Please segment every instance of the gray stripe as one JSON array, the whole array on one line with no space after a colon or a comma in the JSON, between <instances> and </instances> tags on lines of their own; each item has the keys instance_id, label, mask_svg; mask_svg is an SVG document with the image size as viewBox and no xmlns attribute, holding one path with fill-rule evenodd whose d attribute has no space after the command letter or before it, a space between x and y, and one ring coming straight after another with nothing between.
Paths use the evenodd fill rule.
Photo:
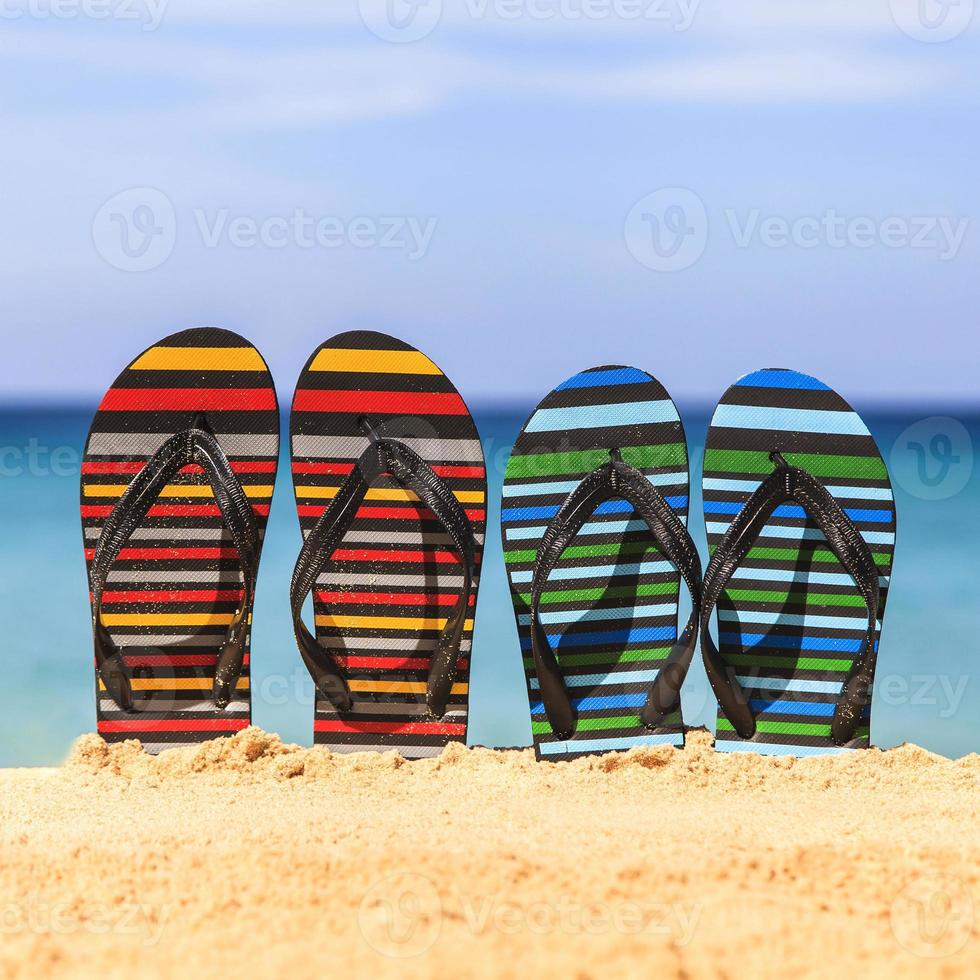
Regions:
<instances>
[{"instance_id":1,"label":"gray stripe","mask_svg":"<svg viewBox=\"0 0 980 980\"><path fill-rule=\"evenodd\" d=\"M400 441L407 445L430 463L444 463L463 462L484 463L480 441L476 439L471 440L400 437ZM292 441L292 451L294 456L341 459L355 459L360 457L368 445L368 438L358 436L295 436Z\"/></svg>"},{"instance_id":2,"label":"gray stripe","mask_svg":"<svg viewBox=\"0 0 980 980\"><path fill-rule=\"evenodd\" d=\"M178 715L187 712L202 712L217 714L218 710L213 700L209 699L205 701L191 702L182 702L171 701L164 707L157 707L147 710L164 711ZM111 699L99 697L99 705L101 712L109 714L121 714L119 707ZM241 713L247 714L249 710L249 702L241 700L230 702L225 710L228 714ZM126 714L127 720L138 721L138 714Z\"/></svg>"},{"instance_id":3,"label":"gray stripe","mask_svg":"<svg viewBox=\"0 0 980 980\"><path fill-rule=\"evenodd\" d=\"M417 653L422 654L431 652L438 642L438 638L424 638L360 637L329 637L331 645L341 644L344 652L348 654L367 653L376 650L395 650L407 655ZM471 639L465 638L460 642L460 652L468 652L471 645Z\"/></svg>"},{"instance_id":4,"label":"gray stripe","mask_svg":"<svg viewBox=\"0 0 980 980\"><path fill-rule=\"evenodd\" d=\"M355 711L345 715L345 720L362 716L393 715L409 715L415 717L429 717L427 706L423 703L368 702L355 700ZM445 716L440 721L461 723L465 722L467 715L466 707L462 705L451 705ZM329 702L324 700L318 700L316 706L317 714L330 718L338 717ZM354 692L354 697L358 698L358 692ZM419 694L419 698L424 698L424 694Z\"/></svg>"},{"instance_id":5,"label":"gray stripe","mask_svg":"<svg viewBox=\"0 0 980 980\"><path fill-rule=\"evenodd\" d=\"M339 573L324 573L317 578L317 585L362 586L424 587L435 585L442 589L461 588L463 583L463 576L440 576L436 579L423 575L374 575Z\"/></svg>"},{"instance_id":6,"label":"gray stripe","mask_svg":"<svg viewBox=\"0 0 980 980\"><path fill-rule=\"evenodd\" d=\"M355 530L347 533L344 537L344 542L407 544L419 545L423 544L452 546L452 539L446 534L425 534L419 532L359 531ZM475 533L474 537L477 543L482 544L484 539L484 535Z\"/></svg>"},{"instance_id":7,"label":"gray stripe","mask_svg":"<svg viewBox=\"0 0 980 980\"><path fill-rule=\"evenodd\" d=\"M158 582L173 583L179 586L188 583L241 584L241 574L237 571L162 571L158 570L146 571L118 570L109 572L106 580L110 583L142 583Z\"/></svg>"},{"instance_id":8,"label":"gray stripe","mask_svg":"<svg viewBox=\"0 0 980 980\"><path fill-rule=\"evenodd\" d=\"M153 635L129 635L120 631L119 627L109 630L117 645L125 649L129 647L161 647L170 652L171 648L184 646L216 650L227 633L227 629L223 627L202 627L202 632L197 634ZM204 633L205 628L210 632Z\"/></svg>"},{"instance_id":9,"label":"gray stripe","mask_svg":"<svg viewBox=\"0 0 980 980\"><path fill-rule=\"evenodd\" d=\"M140 528L130 536L130 541L149 540L200 540L205 541L224 540L231 544L233 540L229 531L223 527L209 527L200 528L177 527L173 528ZM85 532L86 539L97 540L101 534L102 527L86 527ZM264 536L264 530L260 535L260 541Z\"/></svg>"},{"instance_id":10,"label":"gray stripe","mask_svg":"<svg viewBox=\"0 0 980 980\"><path fill-rule=\"evenodd\" d=\"M432 746L425 746L379 745L325 744L321 743L320 747L338 754L349 754L369 752L378 753L396 751L405 758L410 759L432 758L441 754L444 746L440 745Z\"/></svg>"},{"instance_id":11,"label":"gray stripe","mask_svg":"<svg viewBox=\"0 0 980 980\"><path fill-rule=\"evenodd\" d=\"M92 434L86 450L86 456L151 456L173 433L157 433L97 432ZM259 456L273 457L278 455L278 435L229 434L217 434L219 442L226 454L232 457Z\"/></svg>"}]
</instances>

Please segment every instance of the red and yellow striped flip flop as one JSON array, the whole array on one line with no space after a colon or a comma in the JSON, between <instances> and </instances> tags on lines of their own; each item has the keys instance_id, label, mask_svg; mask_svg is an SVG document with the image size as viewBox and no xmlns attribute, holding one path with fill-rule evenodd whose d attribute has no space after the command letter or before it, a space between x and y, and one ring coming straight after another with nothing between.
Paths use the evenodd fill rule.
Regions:
<instances>
[{"instance_id":1,"label":"red and yellow striped flip flop","mask_svg":"<svg viewBox=\"0 0 980 980\"><path fill-rule=\"evenodd\" d=\"M275 483L279 445L279 412L273 380L259 351L237 334L217 328L195 328L166 338L137 357L117 378L98 407L85 448L81 480L81 512L92 609L95 652L98 732L108 741L138 738L149 752L232 734L250 724L249 649L252 600L261 547Z\"/></svg>"},{"instance_id":2,"label":"red and yellow striped flip flop","mask_svg":"<svg viewBox=\"0 0 980 980\"><path fill-rule=\"evenodd\" d=\"M429 358L402 341L374 332L348 332L327 341L311 356L299 379L293 402L290 428L294 488L304 543L290 589L294 626L301 655L316 684L314 741L342 752L396 749L408 758L436 755L448 742L466 739L470 652L486 520L486 472L479 435L468 408L451 382ZM302 604L313 592L315 635L302 623Z\"/></svg>"}]
</instances>

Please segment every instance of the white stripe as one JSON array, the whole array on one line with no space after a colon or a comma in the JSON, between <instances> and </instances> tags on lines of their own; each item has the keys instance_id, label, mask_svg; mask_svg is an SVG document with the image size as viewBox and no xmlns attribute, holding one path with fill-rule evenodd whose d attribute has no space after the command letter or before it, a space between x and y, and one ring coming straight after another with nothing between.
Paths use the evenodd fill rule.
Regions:
<instances>
[{"instance_id":1,"label":"white stripe","mask_svg":"<svg viewBox=\"0 0 980 980\"><path fill-rule=\"evenodd\" d=\"M674 745L680 747L683 743L683 734L678 733L657 735L647 734L624 738L600 738L548 743L541 743L538 747L542 755L559 755L598 751L623 751L639 746Z\"/></svg>"},{"instance_id":2,"label":"white stripe","mask_svg":"<svg viewBox=\"0 0 980 980\"><path fill-rule=\"evenodd\" d=\"M134 584L158 582L172 583L178 586L189 583L241 584L241 575L240 571L203 571L118 570L108 572L107 583L130 583Z\"/></svg>"},{"instance_id":3,"label":"white stripe","mask_svg":"<svg viewBox=\"0 0 980 980\"><path fill-rule=\"evenodd\" d=\"M145 711L163 711L179 715L186 712L204 712L215 714L217 710L214 701L210 699L196 702L172 700L168 701L162 696L164 692L154 691L154 698L150 701L145 703ZM229 703L224 711L230 714L237 713L248 713L250 704L246 701L237 700ZM118 705L110 699L100 695L99 704L102 713L120 713ZM126 716L131 720L138 721L140 716L136 713ZM134 692L138 695L143 692Z\"/></svg>"},{"instance_id":4,"label":"white stripe","mask_svg":"<svg viewBox=\"0 0 980 980\"><path fill-rule=\"evenodd\" d=\"M452 463L456 462L483 463L482 447L478 439L453 439L419 438L405 436L398 439L430 463ZM368 438L359 436L311 436L297 435L292 438L292 455L322 459L358 459L368 446Z\"/></svg>"},{"instance_id":5,"label":"white stripe","mask_svg":"<svg viewBox=\"0 0 980 980\"><path fill-rule=\"evenodd\" d=\"M721 752L749 752L767 756L797 756L804 757L808 756L835 755L854 750L844 748L816 746L803 746L747 741L733 741L717 739L714 746L715 750Z\"/></svg>"},{"instance_id":6,"label":"white stripe","mask_svg":"<svg viewBox=\"0 0 980 980\"><path fill-rule=\"evenodd\" d=\"M581 687L600 686L616 684L649 683L654 682L660 670L643 670L634 672L624 671L619 671L603 674L565 675L564 680L566 687ZM539 689L539 682L537 677L531 677L531 687L534 691Z\"/></svg>"},{"instance_id":7,"label":"white stripe","mask_svg":"<svg viewBox=\"0 0 980 980\"><path fill-rule=\"evenodd\" d=\"M890 501L894 498L892 492L888 488L827 485L826 489L834 496L846 500L883 500ZM759 486L762 480L742 480L707 478L703 482L703 490L709 490L735 492L754 492Z\"/></svg>"},{"instance_id":8,"label":"white stripe","mask_svg":"<svg viewBox=\"0 0 980 980\"><path fill-rule=\"evenodd\" d=\"M676 615L677 609L676 604L662 604L639 606L629 606L617 608L596 608L539 613L539 619L544 624L565 624L581 622L599 622L651 618ZM522 625L530 625L531 614L522 614L517 618Z\"/></svg>"},{"instance_id":9,"label":"white stripe","mask_svg":"<svg viewBox=\"0 0 980 980\"><path fill-rule=\"evenodd\" d=\"M718 609L719 621L739 624L743 628L757 624L851 630L865 630L868 620L864 618L811 614L772 613L750 610L732 610Z\"/></svg>"},{"instance_id":10,"label":"white stripe","mask_svg":"<svg viewBox=\"0 0 980 980\"><path fill-rule=\"evenodd\" d=\"M571 492L578 486L580 481L570 481L566 482L550 482L519 484L510 484L503 487L503 497L537 496ZM687 473L674 473L651 474L647 476L648 482L657 487L675 487L687 494ZM668 497L674 494L663 494Z\"/></svg>"}]
</instances>

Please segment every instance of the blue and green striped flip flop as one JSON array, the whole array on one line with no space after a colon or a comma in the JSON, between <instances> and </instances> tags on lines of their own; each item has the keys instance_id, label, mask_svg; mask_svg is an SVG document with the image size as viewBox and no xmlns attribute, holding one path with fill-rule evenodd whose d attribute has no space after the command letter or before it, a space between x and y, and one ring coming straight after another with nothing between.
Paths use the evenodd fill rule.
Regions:
<instances>
[{"instance_id":1,"label":"blue and green striped flip flop","mask_svg":"<svg viewBox=\"0 0 980 980\"><path fill-rule=\"evenodd\" d=\"M701 566L686 528L689 492L688 450L675 405L659 381L634 367L603 366L575 375L547 395L531 415L517 440L506 470L501 517L504 552L525 668L535 749L539 759L559 760L643 745L684 745L679 692L696 645ZM692 595L694 612L678 638L678 596L681 577Z\"/></svg>"},{"instance_id":2,"label":"blue and green striped flip flop","mask_svg":"<svg viewBox=\"0 0 980 980\"><path fill-rule=\"evenodd\" d=\"M786 755L815 755L869 747L873 679L895 545L895 503L885 463L865 423L840 395L813 377L790 370L770 369L748 374L727 390L715 412L706 439L703 487L705 521L711 561L705 574L701 612L701 649L708 677L719 701L716 749ZM718 642L713 641L708 627L716 609Z\"/></svg>"}]
</instances>

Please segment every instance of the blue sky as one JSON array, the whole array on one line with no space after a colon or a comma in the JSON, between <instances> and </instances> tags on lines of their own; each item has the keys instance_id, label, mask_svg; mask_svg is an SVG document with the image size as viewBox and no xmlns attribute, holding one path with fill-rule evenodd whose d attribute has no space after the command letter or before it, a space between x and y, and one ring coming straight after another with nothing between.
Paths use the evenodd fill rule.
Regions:
<instances>
[{"instance_id":1,"label":"blue sky","mask_svg":"<svg viewBox=\"0 0 980 980\"><path fill-rule=\"evenodd\" d=\"M934 23L916 22L917 0L447 0L393 10L425 36L406 44L384 40L386 0L260 3L177 0L66 0L78 17L50 16L50 0L4 0L0 17L0 309L7 341L2 400L77 401L95 398L133 354L165 333L206 322L237 329L261 346L286 399L307 353L329 334L357 327L390 331L426 349L470 399L531 402L568 374L597 363L631 362L655 373L679 399L713 401L736 376L761 366L791 366L817 374L856 401L975 402L980 298L980 126L980 15L966 27L973 0L949 9L927 0Z\"/></svg>"}]
</instances>

